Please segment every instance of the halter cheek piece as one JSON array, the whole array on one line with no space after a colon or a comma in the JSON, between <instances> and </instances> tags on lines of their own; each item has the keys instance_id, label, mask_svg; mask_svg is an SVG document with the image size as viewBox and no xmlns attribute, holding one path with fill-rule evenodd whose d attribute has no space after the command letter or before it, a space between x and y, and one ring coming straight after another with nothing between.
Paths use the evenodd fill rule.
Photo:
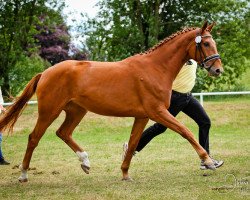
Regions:
<instances>
[{"instance_id":1,"label":"halter cheek piece","mask_svg":"<svg viewBox=\"0 0 250 200\"><path fill-rule=\"evenodd\" d=\"M199 51L200 57L200 61L199 61L202 68L204 68L209 72L213 66L216 60L221 59L219 54L215 54L208 56L207 57L202 49L201 43L202 39L202 38L209 37L213 37L210 35L202 35L202 36L198 33L195 39L196 46L195 57L196 61L197 59L197 51ZM213 60L215 61L209 66L206 65L206 63L210 61ZM202 55L205 59L203 61L202 59Z\"/></svg>"}]
</instances>

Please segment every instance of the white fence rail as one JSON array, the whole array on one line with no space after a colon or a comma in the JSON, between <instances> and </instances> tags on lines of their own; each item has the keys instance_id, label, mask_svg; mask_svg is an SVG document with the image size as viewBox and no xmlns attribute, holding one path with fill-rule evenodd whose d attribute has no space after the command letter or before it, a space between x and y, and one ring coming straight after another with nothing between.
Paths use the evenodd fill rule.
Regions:
<instances>
[{"instance_id":1,"label":"white fence rail","mask_svg":"<svg viewBox=\"0 0 250 200\"><path fill-rule=\"evenodd\" d=\"M200 102L202 106L203 104L203 100L204 102L203 97L205 96L209 96L224 95L243 95L250 94L250 91L240 91L238 92L212 92L196 93L192 93L193 96L199 96L200 98ZM28 104L37 104L37 101L29 101ZM13 104L12 102L7 102L9 103L5 103L2 105L7 106Z\"/></svg>"},{"instance_id":2,"label":"white fence rail","mask_svg":"<svg viewBox=\"0 0 250 200\"><path fill-rule=\"evenodd\" d=\"M243 95L250 94L250 91L240 91L238 92L212 92L196 93L192 93L193 96L200 96L200 102L202 106L204 101L203 98L205 96L209 96L224 95Z\"/></svg>"},{"instance_id":3,"label":"white fence rail","mask_svg":"<svg viewBox=\"0 0 250 200\"><path fill-rule=\"evenodd\" d=\"M6 102L8 103L3 103L3 107L4 106L12 105L14 103L12 102ZM26 104L37 104L37 101L30 101Z\"/></svg>"}]
</instances>

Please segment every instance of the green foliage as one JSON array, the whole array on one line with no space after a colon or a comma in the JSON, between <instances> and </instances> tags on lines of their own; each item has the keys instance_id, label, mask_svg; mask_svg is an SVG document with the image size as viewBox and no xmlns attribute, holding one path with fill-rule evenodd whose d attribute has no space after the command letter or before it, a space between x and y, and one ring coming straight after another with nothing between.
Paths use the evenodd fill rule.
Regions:
<instances>
[{"instance_id":1,"label":"green foliage","mask_svg":"<svg viewBox=\"0 0 250 200\"><path fill-rule=\"evenodd\" d=\"M2 88L5 95L10 91L10 78L8 74L13 68L19 59L29 52L34 51L33 47L34 40L32 36L36 30L33 25L36 20L35 16L39 13L36 8L36 2L39 5L45 1L32 1L28 0L24 1L14 0L12 1L0 1L0 63L0 75L3 83Z\"/></svg>"},{"instance_id":2,"label":"green foliage","mask_svg":"<svg viewBox=\"0 0 250 200\"><path fill-rule=\"evenodd\" d=\"M108 60L110 61L123 59L136 53L147 50L147 49L158 41L159 16L158 12L154 12L151 8L159 9L159 3L155 4L151 1L137 2L131 0L127 1L107 1L99 1L100 10L99 17L94 19L88 19L82 29L88 37L87 43L87 49L89 49L92 60Z\"/></svg>"},{"instance_id":3,"label":"green foliage","mask_svg":"<svg viewBox=\"0 0 250 200\"><path fill-rule=\"evenodd\" d=\"M50 66L50 64L45 61L37 55L33 55L29 57L25 56L21 57L13 68L14 69L11 69L9 74L10 80L10 94L14 96L16 96L25 86L32 77L36 74L43 71L46 68Z\"/></svg>"},{"instance_id":4,"label":"green foliage","mask_svg":"<svg viewBox=\"0 0 250 200\"><path fill-rule=\"evenodd\" d=\"M250 91L250 68L247 68L246 72L245 72L241 78L240 82L239 83L241 86L242 84L243 90L245 90ZM250 65L250 60L248 60L248 65Z\"/></svg>"},{"instance_id":5,"label":"green foliage","mask_svg":"<svg viewBox=\"0 0 250 200\"><path fill-rule=\"evenodd\" d=\"M250 56L250 50L249 45L250 41L249 37L250 33L249 28L250 24L249 23L250 20L249 15L250 14L249 7L246 7L246 3L238 4L234 3L234 1L229 1L225 8L222 10L224 14L217 17L217 25L212 32L217 43L218 50L221 56L223 65L225 71L221 77L216 79L209 77L208 79L206 74L202 72L197 73L199 77L196 85L194 89L196 91L227 91L238 90L242 87L238 84L241 78L246 69L250 67L250 63L246 61ZM233 12L233 10L237 10L239 12ZM220 6L216 9L222 9Z\"/></svg>"},{"instance_id":6,"label":"green foliage","mask_svg":"<svg viewBox=\"0 0 250 200\"><path fill-rule=\"evenodd\" d=\"M29 63L32 59L34 62L34 57L28 58L29 57L37 52L38 48L34 37L38 32L35 26L39 25L39 18L37 18L45 13L50 14L50 20L57 20L55 12L49 12L48 5L52 8L57 9L59 13L65 1L53 0L16 0L6 1L0 0L0 80L4 96L8 96L10 94L16 94L20 88L19 86L14 86L13 83L19 82L19 85L23 85L22 81L27 82L27 78L33 75L33 73L29 74L25 74L32 72L25 65L21 66L22 63L25 64ZM39 69L42 67L34 66L34 69ZM39 63L36 60L35 64ZM35 71L39 71L39 70L32 70ZM23 68L21 71L22 66Z\"/></svg>"},{"instance_id":7,"label":"green foliage","mask_svg":"<svg viewBox=\"0 0 250 200\"><path fill-rule=\"evenodd\" d=\"M148 49L160 40L164 38L186 26L200 26L206 18L211 21L216 21L217 25L213 31L213 35L217 43L218 49L224 65L225 71L224 75L220 78L216 79L208 78L203 72L199 72L200 77L197 81L194 91L232 90L248 66L246 60L249 56L249 2L236 0L209 0L205 1L199 0L172 1L162 0L145 1L139 0L128 0L124 1L116 0L109 0L107 1L101 0L98 5L100 9L98 16L93 19L85 18L84 26L79 26L81 31L88 36L86 42L86 49L89 50L92 60L114 61L122 59Z\"/></svg>"}]
</instances>

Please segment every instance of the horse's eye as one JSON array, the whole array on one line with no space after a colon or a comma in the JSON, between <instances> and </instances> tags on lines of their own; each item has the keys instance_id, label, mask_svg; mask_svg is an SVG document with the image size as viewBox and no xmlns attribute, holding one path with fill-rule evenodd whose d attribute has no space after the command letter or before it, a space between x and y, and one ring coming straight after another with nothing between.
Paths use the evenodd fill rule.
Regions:
<instances>
[{"instance_id":1,"label":"horse's eye","mask_svg":"<svg viewBox=\"0 0 250 200\"><path fill-rule=\"evenodd\" d=\"M209 47L209 43L207 42L205 42L204 45L205 47Z\"/></svg>"}]
</instances>

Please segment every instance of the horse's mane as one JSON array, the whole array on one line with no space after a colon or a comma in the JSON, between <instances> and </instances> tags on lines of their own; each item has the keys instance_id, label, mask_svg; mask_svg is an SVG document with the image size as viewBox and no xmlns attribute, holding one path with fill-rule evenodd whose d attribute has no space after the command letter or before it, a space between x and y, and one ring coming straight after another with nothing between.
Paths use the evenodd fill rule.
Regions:
<instances>
[{"instance_id":1,"label":"horse's mane","mask_svg":"<svg viewBox=\"0 0 250 200\"><path fill-rule=\"evenodd\" d=\"M174 33L171 35L162 40L158 43L152 47L148 50L143 53L140 53L141 55L150 53L155 50L162 46L163 45L177 36L190 31L197 29L197 27L188 27L190 28L185 28L175 33Z\"/></svg>"}]
</instances>

